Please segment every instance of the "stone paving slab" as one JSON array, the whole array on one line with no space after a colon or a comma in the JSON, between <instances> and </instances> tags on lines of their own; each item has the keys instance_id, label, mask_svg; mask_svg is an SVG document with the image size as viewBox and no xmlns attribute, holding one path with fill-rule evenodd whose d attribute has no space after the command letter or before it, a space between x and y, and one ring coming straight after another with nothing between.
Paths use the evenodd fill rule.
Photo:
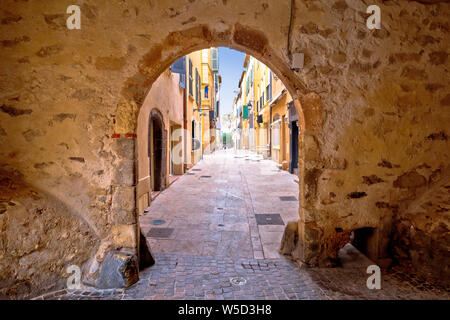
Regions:
<instances>
[{"instance_id":1,"label":"stone paving slab","mask_svg":"<svg viewBox=\"0 0 450 320\"><path fill-rule=\"evenodd\" d=\"M255 259L197 256L170 254L156 254L156 265L141 272L139 282L126 289L98 290L60 290L34 299L41 300L95 300L99 299L110 300L127 300L131 299L158 300L164 299L189 300L201 300L205 299L224 300L307 300L330 299L450 299L449 293L444 290L417 283L409 279L404 279L401 275L391 272L383 275L382 290L370 290L365 286L367 275L363 269L357 268L316 268L312 269L300 268L292 262L286 259ZM241 286L233 285L230 279L241 276L247 282Z\"/></svg>"},{"instance_id":2,"label":"stone paving slab","mask_svg":"<svg viewBox=\"0 0 450 320\"><path fill-rule=\"evenodd\" d=\"M380 290L369 290L366 285L368 275L365 267L369 262L362 257L359 261L342 259L344 266L335 268L301 268L277 252L285 226L277 225L257 225L255 214L279 213L285 224L298 218L298 201L281 201L279 197L298 197L298 184L294 181L297 177L276 168L276 164L272 160L246 161L244 155L254 159L256 155L240 152L238 158L231 150L207 156L189 171L194 175L185 175L163 192L153 201L146 214L140 217L140 223L145 235L152 228L174 228L169 239L147 237L157 264L140 273L140 280L128 289L120 290L64 290L41 296L36 299L150 299L240 299L244 300L281 299L450 299L448 291L418 282L406 274L389 271L382 272L382 285ZM242 277L246 282L241 286L233 285L229 280L235 277ZM151 223L157 218L167 222L156 226ZM199 178L203 175L211 175L211 178Z\"/></svg>"}]
</instances>

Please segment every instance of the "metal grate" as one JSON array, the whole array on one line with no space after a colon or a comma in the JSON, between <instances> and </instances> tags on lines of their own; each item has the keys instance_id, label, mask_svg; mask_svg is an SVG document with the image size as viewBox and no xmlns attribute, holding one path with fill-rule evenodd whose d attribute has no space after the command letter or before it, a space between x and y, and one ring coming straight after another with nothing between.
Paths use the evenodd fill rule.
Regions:
<instances>
[{"instance_id":1,"label":"metal grate","mask_svg":"<svg viewBox=\"0 0 450 320\"><path fill-rule=\"evenodd\" d=\"M247 282L247 280L245 278L241 277L234 277L230 278L230 283L237 286L242 286L246 284Z\"/></svg>"},{"instance_id":2,"label":"metal grate","mask_svg":"<svg viewBox=\"0 0 450 320\"><path fill-rule=\"evenodd\" d=\"M172 234L174 230L173 228L151 228L149 232L147 233L147 237L158 238L169 238Z\"/></svg>"},{"instance_id":3,"label":"metal grate","mask_svg":"<svg viewBox=\"0 0 450 320\"><path fill-rule=\"evenodd\" d=\"M201 171L203 169L191 169L191 171Z\"/></svg>"},{"instance_id":4,"label":"metal grate","mask_svg":"<svg viewBox=\"0 0 450 320\"><path fill-rule=\"evenodd\" d=\"M212 177L207 175L204 175L200 176L200 178L210 178Z\"/></svg>"},{"instance_id":5,"label":"metal grate","mask_svg":"<svg viewBox=\"0 0 450 320\"><path fill-rule=\"evenodd\" d=\"M279 197L281 201L297 201L297 198L294 196L281 196Z\"/></svg>"},{"instance_id":6,"label":"metal grate","mask_svg":"<svg viewBox=\"0 0 450 320\"><path fill-rule=\"evenodd\" d=\"M165 223L165 221L163 220L153 220L152 223L154 225L161 225Z\"/></svg>"},{"instance_id":7,"label":"metal grate","mask_svg":"<svg viewBox=\"0 0 450 320\"><path fill-rule=\"evenodd\" d=\"M280 215L278 214L255 214L257 224L260 225L284 225L284 223Z\"/></svg>"},{"instance_id":8,"label":"metal grate","mask_svg":"<svg viewBox=\"0 0 450 320\"><path fill-rule=\"evenodd\" d=\"M195 173L187 172L186 175L195 175Z\"/></svg>"}]
</instances>

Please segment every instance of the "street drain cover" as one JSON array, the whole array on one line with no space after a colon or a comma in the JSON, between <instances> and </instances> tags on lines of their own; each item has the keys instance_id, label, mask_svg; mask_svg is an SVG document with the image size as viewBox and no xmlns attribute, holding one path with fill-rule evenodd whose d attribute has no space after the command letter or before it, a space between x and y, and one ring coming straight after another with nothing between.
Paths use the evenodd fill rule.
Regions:
<instances>
[{"instance_id":1,"label":"street drain cover","mask_svg":"<svg viewBox=\"0 0 450 320\"><path fill-rule=\"evenodd\" d=\"M204 175L200 176L200 178L210 178L212 177L207 175Z\"/></svg>"},{"instance_id":2,"label":"street drain cover","mask_svg":"<svg viewBox=\"0 0 450 320\"><path fill-rule=\"evenodd\" d=\"M218 224L219 227L223 227L225 225L223 224Z\"/></svg>"},{"instance_id":3,"label":"street drain cover","mask_svg":"<svg viewBox=\"0 0 450 320\"><path fill-rule=\"evenodd\" d=\"M158 238L169 238L172 234L174 230L173 228L151 228L149 232L147 233L147 237Z\"/></svg>"},{"instance_id":4,"label":"street drain cover","mask_svg":"<svg viewBox=\"0 0 450 320\"><path fill-rule=\"evenodd\" d=\"M279 197L281 201L297 201L297 198L294 196L281 196Z\"/></svg>"},{"instance_id":5,"label":"street drain cover","mask_svg":"<svg viewBox=\"0 0 450 320\"><path fill-rule=\"evenodd\" d=\"M219 207L218 206L217 210L223 210L223 208Z\"/></svg>"},{"instance_id":6,"label":"street drain cover","mask_svg":"<svg viewBox=\"0 0 450 320\"><path fill-rule=\"evenodd\" d=\"M195 175L195 173L187 172L186 175Z\"/></svg>"},{"instance_id":7,"label":"street drain cover","mask_svg":"<svg viewBox=\"0 0 450 320\"><path fill-rule=\"evenodd\" d=\"M278 214L255 214L257 224L260 225L284 225L284 223L280 215Z\"/></svg>"},{"instance_id":8,"label":"street drain cover","mask_svg":"<svg viewBox=\"0 0 450 320\"><path fill-rule=\"evenodd\" d=\"M163 220L153 220L152 223L154 225L161 225L165 223L165 221Z\"/></svg>"},{"instance_id":9,"label":"street drain cover","mask_svg":"<svg viewBox=\"0 0 450 320\"><path fill-rule=\"evenodd\" d=\"M230 279L230 283L233 285L241 286L246 284L247 280L245 278L241 277L233 277L231 278Z\"/></svg>"},{"instance_id":10,"label":"street drain cover","mask_svg":"<svg viewBox=\"0 0 450 320\"><path fill-rule=\"evenodd\" d=\"M191 169L191 171L201 171L203 169Z\"/></svg>"}]
</instances>

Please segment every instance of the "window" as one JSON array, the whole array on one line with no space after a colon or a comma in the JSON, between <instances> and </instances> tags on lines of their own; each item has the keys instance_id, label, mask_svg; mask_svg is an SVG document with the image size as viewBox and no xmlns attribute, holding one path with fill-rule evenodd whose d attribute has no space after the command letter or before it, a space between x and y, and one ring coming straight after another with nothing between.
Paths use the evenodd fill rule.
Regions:
<instances>
[{"instance_id":1,"label":"window","mask_svg":"<svg viewBox=\"0 0 450 320\"><path fill-rule=\"evenodd\" d=\"M209 79L209 69L208 65L202 65L202 80L204 84L207 83L208 83Z\"/></svg>"},{"instance_id":2,"label":"window","mask_svg":"<svg viewBox=\"0 0 450 320\"><path fill-rule=\"evenodd\" d=\"M209 63L209 58L208 51L210 50L206 49L203 49L201 52L202 59L202 63Z\"/></svg>"},{"instance_id":3,"label":"window","mask_svg":"<svg viewBox=\"0 0 450 320\"><path fill-rule=\"evenodd\" d=\"M278 148L280 147L280 121L277 121L273 123L272 128L272 135L273 147Z\"/></svg>"},{"instance_id":4,"label":"window","mask_svg":"<svg viewBox=\"0 0 450 320\"><path fill-rule=\"evenodd\" d=\"M195 150L195 140L194 140L196 136L196 125L195 120L192 120L191 126L192 134L192 142L191 151L194 152Z\"/></svg>"},{"instance_id":5,"label":"window","mask_svg":"<svg viewBox=\"0 0 450 320\"><path fill-rule=\"evenodd\" d=\"M198 101L197 103L200 107L201 103L201 78L200 73L197 73L197 77L198 81L197 79L198 87L197 89Z\"/></svg>"},{"instance_id":6,"label":"window","mask_svg":"<svg viewBox=\"0 0 450 320\"><path fill-rule=\"evenodd\" d=\"M195 68L195 76L196 86L195 97L195 101L197 104L198 106L199 102L199 90L198 88L200 84L199 81L198 70L199 69Z\"/></svg>"},{"instance_id":7,"label":"window","mask_svg":"<svg viewBox=\"0 0 450 320\"><path fill-rule=\"evenodd\" d=\"M204 91L204 98L206 98L207 100L208 96L208 90L209 92L208 86L205 86Z\"/></svg>"},{"instance_id":8,"label":"window","mask_svg":"<svg viewBox=\"0 0 450 320\"><path fill-rule=\"evenodd\" d=\"M218 49L216 48L211 48L211 67L213 71L217 71L219 70L218 53Z\"/></svg>"},{"instance_id":9,"label":"window","mask_svg":"<svg viewBox=\"0 0 450 320\"><path fill-rule=\"evenodd\" d=\"M193 66L192 61L193 60L189 59L189 95L192 96L193 96Z\"/></svg>"},{"instance_id":10,"label":"window","mask_svg":"<svg viewBox=\"0 0 450 320\"><path fill-rule=\"evenodd\" d=\"M272 73L273 72L269 71L269 84L267 86L266 91L266 95L268 101L272 100Z\"/></svg>"},{"instance_id":11,"label":"window","mask_svg":"<svg viewBox=\"0 0 450 320\"><path fill-rule=\"evenodd\" d=\"M186 74L182 73L180 73L179 76L179 83L180 87L185 88L186 78Z\"/></svg>"}]
</instances>

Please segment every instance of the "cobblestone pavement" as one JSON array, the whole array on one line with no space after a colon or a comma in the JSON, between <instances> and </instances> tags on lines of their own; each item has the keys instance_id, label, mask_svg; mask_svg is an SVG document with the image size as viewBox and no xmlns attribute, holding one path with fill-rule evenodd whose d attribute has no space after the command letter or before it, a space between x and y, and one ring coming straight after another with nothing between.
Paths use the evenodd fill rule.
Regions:
<instances>
[{"instance_id":1,"label":"cobblestone pavement","mask_svg":"<svg viewBox=\"0 0 450 320\"><path fill-rule=\"evenodd\" d=\"M221 151L204 159L167 189L159 194L140 221L156 259L155 265L141 272L139 281L128 289L114 290L64 290L47 294L36 299L238 299L246 300L279 299L450 299L449 293L444 290L418 282L404 274L382 271L381 290L369 290L366 285L367 278L366 267L373 263L348 244L341 252L342 267L333 268L301 268L277 252L285 225L288 221L298 219L298 186L295 181L296 177L278 169L273 161L262 159L254 154L244 153L236 154L232 151ZM257 224L256 214L279 214L283 224Z\"/></svg>"},{"instance_id":2,"label":"cobblestone pavement","mask_svg":"<svg viewBox=\"0 0 450 320\"><path fill-rule=\"evenodd\" d=\"M186 300L201 300L205 299L224 300L236 299L241 300L283 300L354 299L449 299L448 292L414 282L409 279L401 279L399 275L391 272L383 275L381 290L369 290L366 286L367 273L361 268L334 268L312 269L299 268L293 263L286 259L250 259L219 257L187 256L175 254L156 254L156 264L141 273L139 282L127 289L101 290L64 290L48 294L35 299L54 300L95 300L99 299L116 300L142 299L149 300L169 299ZM238 280L233 283L230 279Z\"/></svg>"},{"instance_id":3,"label":"cobblestone pavement","mask_svg":"<svg viewBox=\"0 0 450 320\"><path fill-rule=\"evenodd\" d=\"M285 171L279 170L274 161L264 160L255 154L229 150L216 152L212 155L207 156L167 189L160 193L139 221L145 235L152 229L163 229L171 233L164 237L158 236L147 237L153 253L175 253L187 255L216 256L262 259L281 258L278 249L284 230L284 225L289 221L298 220L298 190L297 177ZM274 216L263 225L258 225L256 215L278 214L281 220L276 221ZM163 220L164 224L154 225L155 220ZM289 201L284 201L279 197L287 197Z\"/></svg>"}]
</instances>

